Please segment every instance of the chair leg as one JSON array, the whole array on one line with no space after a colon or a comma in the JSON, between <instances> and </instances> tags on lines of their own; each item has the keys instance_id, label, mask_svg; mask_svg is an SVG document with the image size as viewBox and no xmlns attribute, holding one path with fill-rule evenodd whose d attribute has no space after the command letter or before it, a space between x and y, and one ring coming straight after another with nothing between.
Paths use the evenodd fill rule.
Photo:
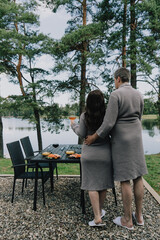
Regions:
<instances>
[{"instance_id":1,"label":"chair leg","mask_svg":"<svg viewBox=\"0 0 160 240\"><path fill-rule=\"evenodd\" d=\"M22 193L23 195L24 187L24 183L25 179L23 179L22 184Z\"/></svg>"},{"instance_id":2,"label":"chair leg","mask_svg":"<svg viewBox=\"0 0 160 240\"><path fill-rule=\"evenodd\" d=\"M25 189L27 186L27 177L25 183Z\"/></svg>"},{"instance_id":3,"label":"chair leg","mask_svg":"<svg viewBox=\"0 0 160 240\"><path fill-rule=\"evenodd\" d=\"M114 194L115 202L116 207L117 205L117 199L116 194L115 187L112 188L112 193Z\"/></svg>"},{"instance_id":4,"label":"chair leg","mask_svg":"<svg viewBox=\"0 0 160 240\"><path fill-rule=\"evenodd\" d=\"M27 177L25 183L25 189L27 186ZM27 172L28 174L28 169L29 169L27 166Z\"/></svg>"},{"instance_id":5,"label":"chair leg","mask_svg":"<svg viewBox=\"0 0 160 240\"><path fill-rule=\"evenodd\" d=\"M12 195L11 203L13 203L14 198L14 194L15 188L16 179L14 178L13 186Z\"/></svg>"}]
</instances>

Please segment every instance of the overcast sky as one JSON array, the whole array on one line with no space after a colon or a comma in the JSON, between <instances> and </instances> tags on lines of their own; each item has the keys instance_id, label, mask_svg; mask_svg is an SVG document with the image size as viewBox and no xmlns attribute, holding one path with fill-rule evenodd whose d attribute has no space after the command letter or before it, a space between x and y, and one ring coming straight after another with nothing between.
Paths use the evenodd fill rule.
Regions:
<instances>
[{"instance_id":1,"label":"overcast sky","mask_svg":"<svg viewBox=\"0 0 160 240\"><path fill-rule=\"evenodd\" d=\"M67 26L67 21L69 18L69 14L68 16L64 9L61 9L58 13L54 13L49 9L43 8L39 8L38 11L40 15L40 23L41 23L40 27L40 31L44 33L44 34L48 34L55 39L60 39L64 34L65 29ZM13 84L9 82L5 74L1 74L0 77L0 95L3 97L7 97L8 95L15 94L20 94L20 90L18 85ZM55 102L57 102L61 105L65 105L68 102L70 102L70 95L68 94L59 94L58 96L54 98ZM48 56L43 56L38 63L38 67L43 66L43 68L52 67L53 62L51 60ZM149 90L149 86L144 84L145 83L139 83L138 86L142 94ZM100 88L103 92L104 87L100 87Z\"/></svg>"}]
</instances>

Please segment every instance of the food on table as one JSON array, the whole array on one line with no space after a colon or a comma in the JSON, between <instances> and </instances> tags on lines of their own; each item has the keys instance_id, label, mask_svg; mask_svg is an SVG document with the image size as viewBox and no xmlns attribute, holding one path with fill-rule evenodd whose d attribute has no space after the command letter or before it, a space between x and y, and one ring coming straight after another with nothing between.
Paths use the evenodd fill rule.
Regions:
<instances>
[{"instance_id":1,"label":"food on table","mask_svg":"<svg viewBox=\"0 0 160 240\"><path fill-rule=\"evenodd\" d=\"M69 155L76 153L73 151L66 151L66 154Z\"/></svg>"},{"instance_id":2,"label":"food on table","mask_svg":"<svg viewBox=\"0 0 160 240\"><path fill-rule=\"evenodd\" d=\"M49 152L43 152L42 154L43 156L47 156L51 153Z\"/></svg>"},{"instance_id":3,"label":"food on table","mask_svg":"<svg viewBox=\"0 0 160 240\"><path fill-rule=\"evenodd\" d=\"M72 154L68 157L71 158L80 158L81 156L81 154L80 154L74 153L76 154Z\"/></svg>"},{"instance_id":4,"label":"food on table","mask_svg":"<svg viewBox=\"0 0 160 240\"><path fill-rule=\"evenodd\" d=\"M62 157L58 154L50 154L46 157L51 159L53 158L56 159Z\"/></svg>"}]
</instances>

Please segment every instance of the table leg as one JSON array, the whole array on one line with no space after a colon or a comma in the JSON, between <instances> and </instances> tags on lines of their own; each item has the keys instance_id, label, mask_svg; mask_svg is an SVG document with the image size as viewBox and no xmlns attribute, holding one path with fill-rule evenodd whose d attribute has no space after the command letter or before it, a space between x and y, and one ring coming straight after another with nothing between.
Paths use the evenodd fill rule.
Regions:
<instances>
[{"instance_id":1,"label":"table leg","mask_svg":"<svg viewBox=\"0 0 160 240\"><path fill-rule=\"evenodd\" d=\"M49 163L50 175L51 191L52 193L54 189L53 178L53 168L52 163Z\"/></svg>"},{"instance_id":2,"label":"table leg","mask_svg":"<svg viewBox=\"0 0 160 240\"><path fill-rule=\"evenodd\" d=\"M37 196L37 192L38 178L38 163L36 163L35 176L35 182L34 193L34 197L33 210L36 211L37 207L36 209Z\"/></svg>"}]
</instances>

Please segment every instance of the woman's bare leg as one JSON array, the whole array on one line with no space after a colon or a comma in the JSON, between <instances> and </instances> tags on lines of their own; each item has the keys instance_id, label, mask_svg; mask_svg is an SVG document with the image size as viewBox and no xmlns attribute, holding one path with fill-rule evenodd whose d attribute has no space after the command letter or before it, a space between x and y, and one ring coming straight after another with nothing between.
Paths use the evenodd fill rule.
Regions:
<instances>
[{"instance_id":1,"label":"woman's bare leg","mask_svg":"<svg viewBox=\"0 0 160 240\"><path fill-rule=\"evenodd\" d=\"M106 198L106 190L102 190L104 191L99 191L99 198L100 210L100 214L104 205L104 202Z\"/></svg>"},{"instance_id":2,"label":"woman's bare leg","mask_svg":"<svg viewBox=\"0 0 160 240\"><path fill-rule=\"evenodd\" d=\"M100 223L102 222L101 217L100 207L99 198L99 193L96 191L89 191L89 195L93 210L94 214L94 217L95 223Z\"/></svg>"}]
</instances>

